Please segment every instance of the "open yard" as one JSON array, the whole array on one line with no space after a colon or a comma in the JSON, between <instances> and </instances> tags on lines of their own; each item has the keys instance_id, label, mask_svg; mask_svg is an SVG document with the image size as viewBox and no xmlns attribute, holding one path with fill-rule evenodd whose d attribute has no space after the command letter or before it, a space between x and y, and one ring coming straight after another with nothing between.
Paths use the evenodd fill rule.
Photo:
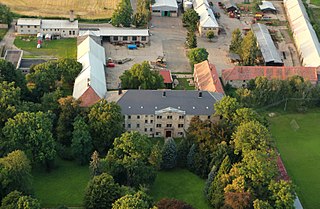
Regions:
<instances>
[{"instance_id":1,"label":"open yard","mask_svg":"<svg viewBox=\"0 0 320 209\"><path fill-rule=\"evenodd\" d=\"M72 207L82 206L85 188L89 180L89 170L88 166L78 166L75 162L63 161L59 160L55 169L49 173L43 170L35 170L33 173L34 181L33 186L35 193L36 197L40 200L42 207L54 207L60 205L64 205Z\"/></svg>"},{"instance_id":2,"label":"open yard","mask_svg":"<svg viewBox=\"0 0 320 209\"><path fill-rule=\"evenodd\" d=\"M271 123L271 131L276 142L276 145L280 153L289 175L297 186L297 192L300 200L302 203L304 209L311 209L320 208L320 201L319 197L320 185L320 180L319 176L320 168L320 157L319 153L320 147L320 109L312 112L304 114L283 114L270 119Z\"/></svg>"},{"instance_id":3,"label":"open yard","mask_svg":"<svg viewBox=\"0 0 320 209\"><path fill-rule=\"evenodd\" d=\"M42 45L42 48L38 49L36 48L37 44L37 40L36 37L32 36L17 36L14 42L14 45L21 49L25 51L24 53L24 57L45 57L66 58L76 58L76 53L77 47L76 38L61 39L59 40L44 41Z\"/></svg>"},{"instance_id":4,"label":"open yard","mask_svg":"<svg viewBox=\"0 0 320 209\"><path fill-rule=\"evenodd\" d=\"M69 18L69 10L74 10L74 16L87 19L95 19L110 18L119 1L117 0L103 0L105 1L97 0L57 0L53 1L49 0L0 0L0 3L4 4L10 7L12 11L21 15L33 16L52 17L64 17Z\"/></svg>"},{"instance_id":5,"label":"open yard","mask_svg":"<svg viewBox=\"0 0 320 209\"><path fill-rule=\"evenodd\" d=\"M151 194L154 198L156 202L157 201L163 198L173 198L185 201L193 206L198 209L208 209L210 208L207 203L205 199L203 191L205 183L203 179L200 178L194 174L186 170L178 169L171 171L163 171L159 172L155 182L151 190Z\"/></svg>"}]
</instances>

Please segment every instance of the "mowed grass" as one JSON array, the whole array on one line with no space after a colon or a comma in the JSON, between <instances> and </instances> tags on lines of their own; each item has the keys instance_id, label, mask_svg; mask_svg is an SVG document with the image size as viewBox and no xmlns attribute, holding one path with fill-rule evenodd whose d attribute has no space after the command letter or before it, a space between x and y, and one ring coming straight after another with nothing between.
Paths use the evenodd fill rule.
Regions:
<instances>
[{"instance_id":1,"label":"mowed grass","mask_svg":"<svg viewBox=\"0 0 320 209\"><path fill-rule=\"evenodd\" d=\"M22 15L31 16L54 17L62 17L69 18L69 11L74 9L74 16L87 19L95 19L110 18L114 10L119 2L119 0L53 0L55 1L49 0L0 0L1 3L6 5L10 7L12 11L18 14Z\"/></svg>"},{"instance_id":2,"label":"mowed grass","mask_svg":"<svg viewBox=\"0 0 320 209\"><path fill-rule=\"evenodd\" d=\"M289 175L297 186L297 192L302 204L305 209L313 209L320 208L320 201L319 197L320 185L320 180L319 176L320 170L320 109L312 112L304 114L290 114L280 115L270 119L271 123L271 131L275 139L277 148L278 148Z\"/></svg>"},{"instance_id":3,"label":"mowed grass","mask_svg":"<svg viewBox=\"0 0 320 209\"><path fill-rule=\"evenodd\" d=\"M56 40L44 41L41 48L37 50L37 41L36 37L32 36L19 36L15 39L14 43L17 47L25 51L24 56L27 57L36 57L40 56L45 57L68 58L76 58L76 53L77 47L76 38L72 38L62 39Z\"/></svg>"},{"instance_id":4,"label":"mowed grass","mask_svg":"<svg viewBox=\"0 0 320 209\"><path fill-rule=\"evenodd\" d=\"M195 90L195 86L190 86L187 78L178 78L179 84L173 89L176 90ZM193 78L190 79L193 81Z\"/></svg>"},{"instance_id":5,"label":"mowed grass","mask_svg":"<svg viewBox=\"0 0 320 209\"><path fill-rule=\"evenodd\" d=\"M88 166L79 166L74 162L58 160L57 167L49 173L42 169L38 169L33 172L34 179L33 186L35 192L35 196L40 200L42 207L55 207L59 205L65 205L71 207L80 207L82 206L85 189L87 184L89 180L89 170Z\"/></svg>"},{"instance_id":6,"label":"mowed grass","mask_svg":"<svg viewBox=\"0 0 320 209\"><path fill-rule=\"evenodd\" d=\"M190 204L194 207L198 209L208 209L210 208L207 203L205 199L203 191L204 189L205 181L187 170L178 169L171 171L160 171L157 176L156 180L151 190L151 194L154 198L156 202L157 201L163 198L173 198L177 199L182 200Z\"/></svg>"}]
</instances>

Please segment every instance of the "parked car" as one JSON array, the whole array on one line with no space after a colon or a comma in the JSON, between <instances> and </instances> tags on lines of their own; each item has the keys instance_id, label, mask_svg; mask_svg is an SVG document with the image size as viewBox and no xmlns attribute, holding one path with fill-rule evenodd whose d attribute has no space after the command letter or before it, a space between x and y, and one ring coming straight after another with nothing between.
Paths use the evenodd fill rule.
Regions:
<instances>
[{"instance_id":1,"label":"parked car","mask_svg":"<svg viewBox=\"0 0 320 209\"><path fill-rule=\"evenodd\" d=\"M107 62L107 67L115 67L115 63L109 62L108 64Z\"/></svg>"}]
</instances>

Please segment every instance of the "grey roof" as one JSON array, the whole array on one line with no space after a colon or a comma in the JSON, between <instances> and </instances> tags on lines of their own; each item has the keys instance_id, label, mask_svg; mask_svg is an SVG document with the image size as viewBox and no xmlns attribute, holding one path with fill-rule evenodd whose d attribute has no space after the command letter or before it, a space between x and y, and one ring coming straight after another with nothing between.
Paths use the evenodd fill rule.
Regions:
<instances>
[{"instance_id":1,"label":"grey roof","mask_svg":"<svg viewBox=\"0 0 320 209\"><path fill-rule=\"evenodd\" d=\"M237 9L238 9L237 5L235 4L233 0L226 0L224 3L224 4L227 9L233 7Z\"/></svg>"},{"instance_id":2,"label":"grey roof","mask_svg":"<svg viewBox=\"0 0 320 209\"><path fill-rule=\"evenodd\" d=\"M218 101L222 99L223 95L224 94L202 91L202 98L199 98L199 91L174 90L129 90L117 101L118 105L120 105L122 110L122 114L126 115L145 114L155 114L155 112L169 107L177 109L183 111L185 111L187 115L210 115L214 112L213 105ZM163 93L165 91L166 95L164 98Z\"/></svg>"},{"instance_id":3,"label":"grey roof","mask_svg":"<svg viewBox=\"0 0 320 209\"><path fill-rule=\"evenodd\" d=\"M252 25L252 29L254 33L261 51L265 62L283 63L283 62L279 53L275 46L270 34L266 26L262 24L258 23Z\"/></svg>"},{"instance_id":4,"label":"grey roof","mask_svg":"<svg viewBox=\"0 0 320 209\"><path fill-rule=\"evenodd\" d=\"M266 10L271 10L276 11L276 9L273 4L272 2L266 1L262 1L262 3L263 4L259 5L260 10L263 10L261 11Z\"/></svg>"}]
</instances>

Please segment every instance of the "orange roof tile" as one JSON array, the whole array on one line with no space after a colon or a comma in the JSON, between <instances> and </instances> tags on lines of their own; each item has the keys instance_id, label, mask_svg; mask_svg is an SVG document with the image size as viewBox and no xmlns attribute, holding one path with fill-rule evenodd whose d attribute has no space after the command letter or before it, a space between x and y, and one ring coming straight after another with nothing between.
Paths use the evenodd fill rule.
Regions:
<instances>
[{"instance_id":1,"label":"orange roof tile","mask_svg":"<svg viewBox=\"0 0 320 209\"><path fill-rule=\"evenodd\" d=\"M224 81L235 80L250 80L260 76L264 76L269 79L276 79L285 80L290 77L296 75L298 75L302 77L306 80L308 80L313 83L317 82L318 79L317 74L317 68L315 67L305 67L297 66L293 67L283 66L279 67L275 66L236 66L236 67L229 69L224 69L222 72L222 78Z\"/></svg>"},{"instance_id":2,"label":"orange roof tile","mask_svg":"<svg viewBox=\"0 0 320 209\"><path fill-rule=\"evenodd\" d=\"M163 70L165 69L161 70L160 69L159 74L163 77L165 85L167 83L169 83L169 84L173 82L170 70Z\"/></svg>"},{"instance_id":3,"label":"orange roof tile","mask_svg":"<svg viewBox=\"0 0 320 209\"><path fill-rule=\"evenodd\" d=\"M208 61L204 61L202 62L194 65L194 78L195 82L200 90L213 92L224 93L224 91L221 83L216 69L214 65L209 63Z\"/></svg>"}]
</instances>

